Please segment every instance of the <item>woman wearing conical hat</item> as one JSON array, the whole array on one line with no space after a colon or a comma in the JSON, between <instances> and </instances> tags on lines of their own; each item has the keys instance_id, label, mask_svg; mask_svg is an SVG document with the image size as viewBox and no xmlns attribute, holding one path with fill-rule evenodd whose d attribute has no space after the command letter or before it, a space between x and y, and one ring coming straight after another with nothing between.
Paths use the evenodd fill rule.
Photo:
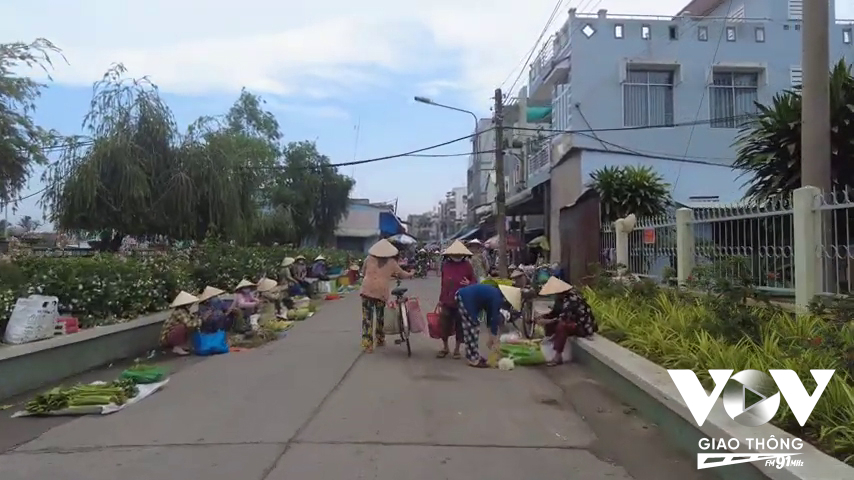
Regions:
<instances>
[{"instance_id":1,"label":"woman wearing conical hat","mask_svg":"<svg viewBox=\"0 0 854 480\"><path fill-rule=\"evenodd\" d=\"M472 266L468 259L472 256L472 252L467 249L461 242L455 241L442 253L443 259L439 274L441 279L441 288L439 302L441 308L440 315L442 326L442 337L443 347L437 355L438 358L445 358L450 352L448 341L451 335L455 336L455 344L452 357L456 359L460 358L460 348L463 343L463 332L462 321L456 299L456 293L462 288L476 282L476 277Z\"/></svg>"},{"instance_id":2,"label":"woman wearing conical hat","mask_svg":"<svg viewBox=\"0 0 854 480\"><path fill-rule=\"evenodd\" d=\"M200 323L198 316L190 312L190 308L200 300L196 296L182 290L176 297L170 305L172 311L169 317L164 323L161 331L160 342L164 348L171 348L172 352L179 355L188 355L189 345L190 334L199 327Z\"/></svg>"},{"instance_id":3,"label":"woman wearing conical hat","mask_svg":"<svg viewBox=\"0 0 854 480\"><path fill-rule=\"evenodd\" d=\"M237 317L234 323L234 330L238 333L244 333L252 329L248 318L257 313L260 306L260 302L257 296L257 284L246 279L242 279L235 288L235 296L233 305L238 313Z\"/></svg>"},{"instance_id":4,"label":"woman wearing conical hat","mask_svg":"<svg viewBox=\"0 0 854 480\"><path fill-rule=\"evenodd\" d=\"M472 255L470 260L474 269L478 282L482 281L488 277L490 267L490 263L488 259L488 255L483 247L483 243L477 238L466 243L466 247L471 251Z\"/></svg>"},{"instance_id":5,"label":"woman wearing conical hat","mask_svg":"<svg viewBox=\"0 0 854 480\"><path fill-rule=\"evenodd\" d=\"M390 295L390 282L394 277L403 278L410 278L414 275L405 271L398 264L397 258L400 252L388 240L382 239L372 246L368 251L369 255L364 264L364 277L360 292L362 303L362 335L361 346L366 353L372 353L375 339L377 347L381 347L385 345L384 324L385 307ZM374 330L374 318L376 326Z\"/></svg>"},{"instance_id":6,"label":"woman wearing conical hat","mask_svg":"<svg viewBox=\"0 0 854 480\"><path fill-rule=\"evenodd\" d=\"M547 365L552 366L563 364L563 351L569 337L589 337L598 331L598 326L595 320L592 309L576 288L552 275L539 291L540 296L554 296L554 304L550 312L537 317L535 321L544 327L546 335L552 337L555 353L555 358L549 359Z\"/></svg>"},{"instance_id":7,"label":"woman wearing conical hat","mask_svg":"<svg viewBox=\"0 0 854 480\"><path fill-rule=\"evenodd\" d=\"M225 307L219 297L226 292L222 290L211 286L207 286L198 297L199 302L198 315L201 321L203 331L223 329L227 327L227 317Z\"/></svg>"},{"instance_id":8,"label":"woman wearing conical hat","mask_svg":"<svg viewBox=\"0 0 854 480\"><path fill-rule=\"evenodd\" d=\"M520 288L502 285L496 286L480 283L463 287L457 292L456 297L460 314L462 319L463 339L466 345L466 358L470 366L478 368L489 368L488 362L479 354L479 330L481 317L489 330L488 348L497 350L499 329L504 321L504 316L500 311L508 307L517 312L521 309L522 298Z\"/></svg>"}]
</instances>

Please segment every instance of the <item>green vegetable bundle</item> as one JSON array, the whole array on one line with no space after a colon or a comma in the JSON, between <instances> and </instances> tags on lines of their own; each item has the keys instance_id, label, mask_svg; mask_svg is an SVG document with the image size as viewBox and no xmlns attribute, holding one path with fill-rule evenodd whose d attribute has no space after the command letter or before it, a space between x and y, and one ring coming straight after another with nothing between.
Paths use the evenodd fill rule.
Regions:
<instances>
[{"instance_id":1,"label":"green vegetable bundle","mask_svg":"<svg viewBox=\"0 0 854 480\"><path fill-rule=\"evenodd\" d=\"M111 404L122 405L130 398L136 394L136 386L126 383L117 383L78 385L71 388L65 389L57 387L47 392L38 395L26 404L25 410L32 414L45 414L75 407L103 406Z\"/></svg>"},{"instance_id":2,"label":"green vegetable bundle","mask_svg":"<svg viewBox=\"0 0 854 480\"><path fill-rule=\"evenodd\" d=\"M26 411L33 414L42 414L60 410L69 407L69 396L67 392L58 387L38 395L27 403L25 407Z\"/></svg>"},{"instance_id":3,"label":"green vegetable bundle","mask_svg":"<svg viewBox=\"0 0 854 480\"><path fill-rule=\"evenodd\" d=\"M166 371L159 367L142 364L137 364L123 372L120 376L120 380L128 380L132 381L136 384L146 384L155 383L163 379L166 375Z\"/></svg>"},{"instance_id":4,"label":"green vegetable bundle","mask_svg":"<svg viewBox=\"0 0 854 480\"><path fill-rule=\"evenodd\" d=\"M516 365L527 366L541 365L546 363L546 360L541 351L538 345L534 345L501 344L500 351L503 357L511 358Z\"/></svg>"}]
</instances>

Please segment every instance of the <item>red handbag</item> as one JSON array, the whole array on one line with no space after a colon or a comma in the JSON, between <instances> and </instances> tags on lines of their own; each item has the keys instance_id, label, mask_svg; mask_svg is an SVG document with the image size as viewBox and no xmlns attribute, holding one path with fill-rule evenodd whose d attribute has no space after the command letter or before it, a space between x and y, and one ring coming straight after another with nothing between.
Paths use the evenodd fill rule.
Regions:
<instances>
[{"instance_id":1,"label":"red handbag","mask_svg":"<svg viewBox=\"0 0 854 480\"><path fill-rule=\"evenodd\" d=\"M442 308L440 304L437 304L433 312L427 313L427 318L428 332L430 337L434 339L441 339L442 337L443 330L441 318L441 314Z\"/></svg>"}]
</instances>

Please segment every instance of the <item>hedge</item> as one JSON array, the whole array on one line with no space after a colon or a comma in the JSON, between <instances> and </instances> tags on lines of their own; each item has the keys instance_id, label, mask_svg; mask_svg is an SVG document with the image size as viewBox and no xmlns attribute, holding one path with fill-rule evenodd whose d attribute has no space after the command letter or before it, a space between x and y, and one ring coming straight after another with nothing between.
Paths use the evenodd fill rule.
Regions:
<instances>
[{"instance_id":1,"label":"hedge","mask_svg":"<svg viewBox=\"0 0 854 480\"><path fill-rule=\"evenodd\" d=\"M84 327L111 323L166 309L172 298L181 290L197 292L210 285L229 291L243 278L257 279L265 275L276 275L285 256L303 255L310 261L320 254L324 255L332 267L346 267L348 262L359 255L339 250L317 249L289 249L282 247L237 247L219 244L208 244L191 250L175 251L148 257L123 256L104 253L86 257L45 257L25 256L17 258L10 263L0 263L0 333L4 330L17 298L31 294L51 295L60 298L60 313L75 315Z\"/></svg>"},{"instance_id":2,"label":"hedge","mask_svg":"<svg viewBox=\"0 0 854 480\"><path fill-rule=\"evenodd\" d=\"M623 283L598 279L584 292L599 321L601 334L666 368L694 370L706 388L712 390L713 384L707 369L761 370L788 369L796 371L809 392L816 387L809 369L836 369L835 374L805 426L799 427L785 401L771 423L815 445L822 451L854 466L854 323L831 312L799 315L768 305L749 304L749 295L737 288L715 289L700 296L657 286L648 281Z\"/></svg>"}]
</instances>

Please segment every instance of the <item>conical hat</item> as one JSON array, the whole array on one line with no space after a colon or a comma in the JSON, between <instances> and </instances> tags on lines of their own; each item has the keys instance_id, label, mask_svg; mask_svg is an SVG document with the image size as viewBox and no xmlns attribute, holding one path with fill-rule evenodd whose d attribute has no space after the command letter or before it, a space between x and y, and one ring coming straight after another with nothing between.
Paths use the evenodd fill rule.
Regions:
<instances>
[{"instance_id":1,"label":"conical hat","mask_svg":"<svg viewBox=\"0 0 854 480\"><path fill-rule=\"evenodd\" d=\"M374 257L383 258L390 258L395 256L399 253L398 249L387 240L383 239L374 244L369 250L368 253Z\"/></svg>"},{"instance_id":2,"label":"conical hat","mask_svg":"<svg viewBox=\"0 0 854 480\"><path fill-rule=\"evenodd\" d=\"M559 294L568 291L572 288L572 285L561 280L556 277L552 276L548 280L540 290L539 295L544 296Z\"/></svg>"},{"instance_id":3,"label":"conical hat","mask_svg":"<svg viewBox=\"0 0 854 480\"><path fill-rule=\"evenodd\" d=\"M294 264L295 263L295 259L291 257L285 257L282 262L280 266L287 267Z\"/></svg>"},{"instance_id":4,"label":"conical hat","mask_svg":"<svg viewBox=\"0 0 854 480\"><path fill-rule=\"evenodd\" d=\"M244 279L235 287L235 291L248 287L254 287L257 285L256 284L245 279Z\"/></svg>"},{"instance_id":5,"label":"conical hat","mask_svg":"<svg viewBox=\"0 0 854 480\"><path fill-rule=\"evenodd\" d=\"M326 260L326 259L323 255L319 255L313 260L317 261Z\"/></svg>"},{"instance_id":6,"label":"conical hat","mask_svg":"<svg viewBox=\"0 0 854 480\"><path fill-rule=\"evenodd\" d=\"M525 274L522 270L516 269L510 274L510 278L513 279L520 277L525 275Z\"/></svg>"},{"instance_id":7,"label":"conical hat","mask_svg":"<svg viewBox=\"0 0 854 480\"><path fill-rule=\"evenodd\" d=\"M499 285L498 287L501 292L505 298L516 311L521 310L522 296L521 289L511 286Z\"/></svg>"},{"instance_id":8,"label":"conical hat","mask_svg":"<svg viewBox=\"0 0 854 480\"><path fill-rule=\"evenodd\" d=\"M484 244L478 239L474 239L467 242L466 241L467 245L475 245L479 246Z\"/></svg>"},{"instance_id":9,"label":"conical hat","mask_svg":"<svg viewBox=\"0 0 854 480\"><path fill-rule=\"evenodd\" d=\"M454 241L443 253L443 255L450 255L473 256L472 252L464 245L459 241Z\"/></svg>"},{"instance_id":10,"label":"conical hat","mask_svg":"<svg viewBox=\"0 0 854 480\"><path fill-rule=\"evenodd\" d=\"M198 299L200 302L205 301L212 298L225 293L223 290L211 286L207 286L199 296Z\"/></svg>"},{"instance_id":11,"label":"conical hat","mask_svg":"<svg viewBox=\"0 0 854 480\"><path fill-rule=\"evenodd\" d=\"M295 257L294 258L295 261L301 260L305 260L305 256L301 255L299 255Z\"/></svg>"},{"instance_id":12,"label":"conical hat","mask_svg":"<svg viewBox=\"0 0 854 480\"><path fill-rule=\"evenodd\" d=\"M276 281L268 278L263 278L258 281L257 287L258 292L266 292L271 290L275 288L278 284Z\"/></svg>"},{"instance_id":13,"label":"conical hat","mask_svg":"<svg viewBox=\"0 0 854 480\"><path fill-rule=\"evenodd\" d=\"M360 269L359 265L355 264L352 265L348 268L353 271L359 271Z\"/></svg>"},{"instance_id":14,"label":"conical hat","mask_svg":"<svg viewBox=\"0 0 854 480\"><path fill-rule=\"evenodd\" d=\"M199 301L197 297L185 291L181 291L176 297L170 305L170 308L175 308L183 306L190 305Z\"/></svg>"}]
</instances>

